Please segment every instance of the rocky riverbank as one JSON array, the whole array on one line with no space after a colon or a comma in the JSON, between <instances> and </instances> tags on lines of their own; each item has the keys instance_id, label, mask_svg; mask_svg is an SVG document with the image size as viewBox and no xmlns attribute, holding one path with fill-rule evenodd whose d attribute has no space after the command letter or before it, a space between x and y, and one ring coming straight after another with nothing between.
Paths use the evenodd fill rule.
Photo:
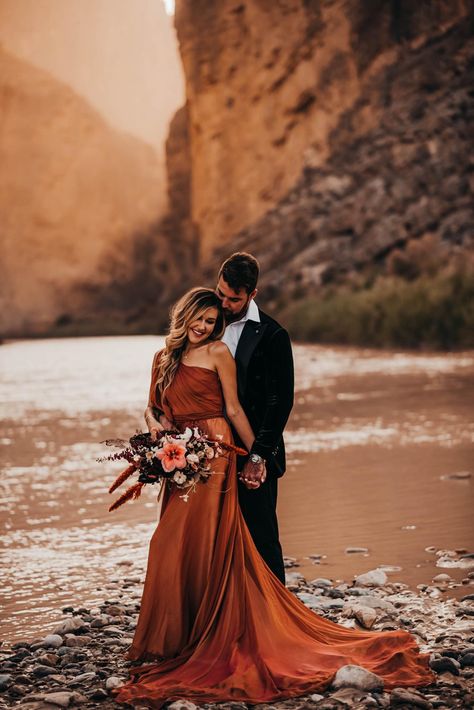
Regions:
<instances>
[{"instance_id":1,"label":"rocky riverbank","mask_svg":"<svg viewBox=\"0 0 474 710\"><path fill-rule=\"evenodd\" d=\"M258 705L261 710L289 708L293 710L313 707L322 710L377 708L460 708L473 710L474 700L474 571L469 571L463 582L466 593L458 600L448 596L454 582L448 574L438 574L429 585L420 585L416 592L403 583L389 581L385 570L379 568L358 576L350 583L340 583L321 577L308 581L297 571L298 561L287 557L287 586L310 608L324 617L348 627L378 630L405 629L414 634L422 651L431 653L430 665L437 675L435 684L423 689L396 689L386 693L380 678L355 666L346 666L338 672L331 687L326 692L274 704ZM95 608L62 608L64 619L42 637L1 646L0 685L0 708L16 707L25 710L55 710L62 708L118 708L110 693L127 678L130 665L124 658L124 653L131 641L139 610L144 571L134 561L122 561L118 575L107 585L111 595ZM245 710L245 703L231 703L200 706L230 710ZM173 710L193 710L198 706L184 700L169 704ZM471 559L471 555L464 553L464 559Z\"/></svg>"}]
</instances>

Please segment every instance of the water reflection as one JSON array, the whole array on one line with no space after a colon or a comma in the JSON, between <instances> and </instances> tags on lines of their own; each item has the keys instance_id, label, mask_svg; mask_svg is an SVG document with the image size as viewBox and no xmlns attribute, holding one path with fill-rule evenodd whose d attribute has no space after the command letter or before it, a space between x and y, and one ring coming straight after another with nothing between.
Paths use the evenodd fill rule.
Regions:
<instances>
[{"instance_id":1,"label":"water reflection","mask_svg":"<svg viewBox=\"0 0 474 710\"><path fill-rule=\"evenodd\" d=\"M289 470L280 487L279 517L285 553L299 558L305 575L350 579L352 575L382 564L393 577L413 584L430 579L441 564L460 579L471 569L467 562L455 567L455 559L425 551L473 546L472 511L474 507L472 469L474 426L472 415L474 354L421 355L299 345L295 347L297 395L287 435ZM156 516L155 493L150 487L139 500L109 515L107 489L121 465L94 461L105 452L100 441L112 436L125 437L142 426L152 355L163 343L162 337L84 338L9 343L0 348L2 427L0 437L3 464L0 509L5 528L0 582L4 591L4 634L9 638L30 635L58 617L57 609L67 604L93 605L103 599L113 580L122 577L124 568L130 579L141 580ZM346 554L349 546L367 547L365 554Z\"/></svg>"}]
</instances>

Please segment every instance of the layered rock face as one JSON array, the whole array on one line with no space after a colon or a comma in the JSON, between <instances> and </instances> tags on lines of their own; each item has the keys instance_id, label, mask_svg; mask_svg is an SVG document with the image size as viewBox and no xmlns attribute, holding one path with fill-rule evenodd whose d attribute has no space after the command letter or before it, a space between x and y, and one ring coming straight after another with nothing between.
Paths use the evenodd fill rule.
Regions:
<instances>
[{"instance_id":1,"label":"layered rock face","mask_svg":"<svg viewBox=\"0 0 474 710\"><path fill-rule=\"evenodd\" d=\"M186 77L191 164L190 217L199 235L201 262L213 270L219 258L237 248L251 249L263 264L262 290L268 301L284 286L310 287L371 262L383 260L392 249L429 233L452 244L469 248L473 226L470 133L473 114L473 19L471 3L461 0L412 3L408 0L328 0L312 3L294 0L273 3L260 0L185 3L177 1L176 24Z\"/></svg>"},{"instance_id":2,"label":"layered rock face","mask_svg":"<svg viewBox=\"0 0 474 710\"><path fill-rule=\"evenodd\" d=\"M57 320L92 319L97 305L97 294L135 267L133 252L137 236L145 232L163 209L164 178L157 154L143 142L114 130L79 96L46 73L18 59L4 51L0 51L0 192L2 281L1 288L1 330L3 334L20 335L46 332ZM119 298L113 306L119 309L122 305ZM113 315L111 305L107 314Z\"/></svg>"}]
</instances>

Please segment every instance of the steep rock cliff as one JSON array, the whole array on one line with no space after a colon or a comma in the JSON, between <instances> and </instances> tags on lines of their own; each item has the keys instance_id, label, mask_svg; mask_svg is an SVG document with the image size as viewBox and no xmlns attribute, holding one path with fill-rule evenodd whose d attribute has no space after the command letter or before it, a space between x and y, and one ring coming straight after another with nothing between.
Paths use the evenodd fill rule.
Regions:
<instances>
[{"instance_id":1,"label":"steep rock cliff","mask_svg":"<svg viewBox=\"0 0 474 710\"><path fill-rule=\"evenodd\" d=\"M382 261L391 249L430 232L453 245L468 247L472 233L472 169L469 145L473 106L473 73L472 4L464 0L434 0L413 3L408 0L326 0L319 2L288 0L276 3L257 0L188 3L178 0L175 20L186 78L190 156L190 216L199 238L201 261L210 274L221 257L237 247L253 250L263 263L262 294L271 301L282 285L309 288L374 261Z\"/></svg>"},{"instance_id":2,"label":"steep rock cliff","mask_svg":"<svg viewBox=\"0 0 474 710\"><path fill-rule=\"evenodd\" d=\"M46 332L57 321L92 319L97 305L96 294L116 278L117 270L125 273L134 268L132 262L135 236L150 226L164 208L158 195L163 194L163 177L156 152L138 140L113 130L86 102L67 87L43 72L0 49L0 192L2 281L0 298L1 330L3 334L18 335Z\"/></svg>"}]
</instances>

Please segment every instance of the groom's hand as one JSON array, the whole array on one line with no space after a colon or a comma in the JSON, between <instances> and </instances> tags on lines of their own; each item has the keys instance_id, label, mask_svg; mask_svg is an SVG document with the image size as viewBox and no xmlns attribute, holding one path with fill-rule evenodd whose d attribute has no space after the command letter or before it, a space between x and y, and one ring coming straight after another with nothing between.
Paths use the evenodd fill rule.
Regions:
<instances>
[{"instance_id":1,"label":"groom's hand","mask_svg":"<svg viewBox=\"0 0 474 710\"><path fill-rule=\"evenodd\" d=\"M240 478L246 486L248 488L257 488L266 480L266 472L265 463L263 460L255 463L249 458L244 465Z\"/></svg>"}]
</instances>

